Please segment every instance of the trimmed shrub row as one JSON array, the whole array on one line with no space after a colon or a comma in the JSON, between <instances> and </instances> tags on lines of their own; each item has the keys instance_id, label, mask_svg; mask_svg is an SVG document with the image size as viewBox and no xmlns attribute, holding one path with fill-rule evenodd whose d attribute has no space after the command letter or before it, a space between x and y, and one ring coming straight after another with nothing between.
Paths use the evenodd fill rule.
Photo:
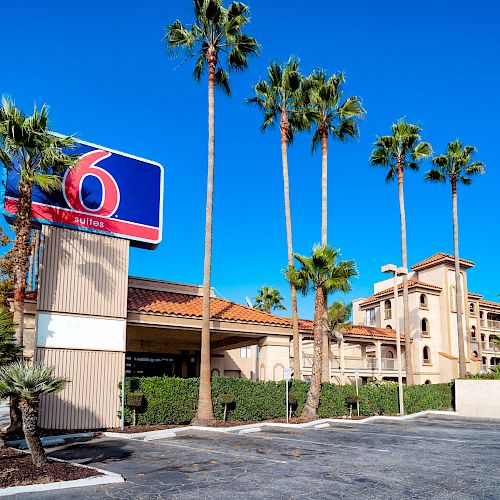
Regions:
<instances>
[{"instance_id":1,"label":"trimmed shrub row","mask_svg":"<svg viewBox=\"0 0 500 500\"><path fill-rule=\"evenodd\" d=\"M166 377L127 378L125 386L126 393L135 392L144 394L142 407L136 408L136 425L182 424L187 423L194 417L197 403L199 382L197 378L186 379ZM234 403L228 404L227 415L228 420L258 421L276 418L285 418L285 382L264 382L225 377L213 377L212 382L212 391L215 417L222 420L224 412L224 395L229 394L234 395ZM452 409L452 384L425 385L405 387L404 392L405 407L407 414L429 409ZM396 414L398 410L397 384L369 384L359 388L360 415L367 416L378 414ZM318 416L323 418L349 415L349 405L355 401L355 387L351 385L341 386L323 382ZM290 388L298 402L293 406L293 416L299 416L305 403L309 382L291 381ZM125 406L125 421L131 424L132 418L131 407Z\"/></svg>"}]
</instances>

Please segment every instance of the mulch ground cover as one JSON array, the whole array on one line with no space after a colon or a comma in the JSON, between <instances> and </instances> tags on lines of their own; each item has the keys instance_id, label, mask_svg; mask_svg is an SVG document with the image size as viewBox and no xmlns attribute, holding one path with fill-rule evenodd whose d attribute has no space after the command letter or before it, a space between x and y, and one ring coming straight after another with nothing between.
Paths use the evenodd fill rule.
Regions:
<instances>
[{"instance_id":1,"label":"mulch ground cover","mask_svg":"<svg viewBox=\"0 0 500 500\"><path fill-rule=\"evenodd\" d=\"M92 469L74 466L68 463L49 460L48 463L40 467L35 467L32 461L31 455L23 453L11 448L0 449L0 488L29 485L34 484L41 484L60 481L67 481L81 479L90 477L101 476L102 474Z\"/></svg>"}]
</instances>

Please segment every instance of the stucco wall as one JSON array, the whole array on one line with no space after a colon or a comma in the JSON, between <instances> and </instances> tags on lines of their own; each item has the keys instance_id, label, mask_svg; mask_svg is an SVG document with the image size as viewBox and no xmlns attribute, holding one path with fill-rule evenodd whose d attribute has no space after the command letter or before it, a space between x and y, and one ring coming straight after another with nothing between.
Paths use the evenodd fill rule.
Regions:
<instances>
[{"instance_id":1,"label":"stucco wall","mask_svg":"<svg viewBox=\"0 0 500 500\"><path fill-rule=\"evenodd\" d=\"M500 419L500 380L455 380L455 406L457 413L465 416L476 417L495 418Z\"/></svg>"}]
</instances>

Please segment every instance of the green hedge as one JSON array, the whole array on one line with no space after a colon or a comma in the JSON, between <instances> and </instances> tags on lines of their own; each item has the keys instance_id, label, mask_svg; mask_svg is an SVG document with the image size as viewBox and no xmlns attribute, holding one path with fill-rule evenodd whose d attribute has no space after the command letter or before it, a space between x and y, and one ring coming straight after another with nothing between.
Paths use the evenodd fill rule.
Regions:
<instances>
[{"instance_id":1,"label":"green hedge","mask_svg":"<svg viewBox=\"0 0 500 500\"><path fill-rule=\"evenodd\" d=\"M199 382L198 378L186 379L166 377L147 377L126 379L126 391L132 391L143 393L145 402L137 411L137 425L176 424L188 423L195 415L198 394ZM285 382L264 382L225 377L213 377L212 382L212 391L215 417L222 420L224 411L223 394L234 394L234 403L228 405L227 419L232 420L263 420L285 417ZM405 407L407 414L429 409L448 409L452 407L452 384L434 384L406 387L404 391ZM364 416L379 414L396 414L398 410L397 384L369 384L359 389L360 414ZM321 391L321 397L318 414L321 418L349 415L349 404L355 396L355 387L351 385L340 386L335 384L323 383ZM293 412L294 417L300 415L306 399L309 383L300 381L292 381L289 388L298 395L298 402ZM131 420L131 410L125 407L125 419L128 424Z\"/></svg>"}]
</instances>

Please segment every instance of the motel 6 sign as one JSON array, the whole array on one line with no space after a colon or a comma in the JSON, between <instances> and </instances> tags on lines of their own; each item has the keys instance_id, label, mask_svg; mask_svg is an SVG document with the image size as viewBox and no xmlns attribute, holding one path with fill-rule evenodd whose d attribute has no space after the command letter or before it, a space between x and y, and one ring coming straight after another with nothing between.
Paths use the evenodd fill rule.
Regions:
<instances>
[{"instance_id":1,"label":"motel 6 sign","mask_svg":"<svg viewBox=\"0 0 500 500\"><path fill-rule=\"evenodd\" d=\"M36 222L78 230L89 231L131 240L132 245L153 249L161 240L163 199L163 167L158 163L78 140L71 152L79 155L78 163L73 168L66 171L62 179L62 186L60 190L48 193L35 186L33 192L32 219ZM16 214L18 192L17 188L19 177L17 172L11 170L4 173L2 184L2 212L11 223Z\"/></svg>"}]
</instances>

